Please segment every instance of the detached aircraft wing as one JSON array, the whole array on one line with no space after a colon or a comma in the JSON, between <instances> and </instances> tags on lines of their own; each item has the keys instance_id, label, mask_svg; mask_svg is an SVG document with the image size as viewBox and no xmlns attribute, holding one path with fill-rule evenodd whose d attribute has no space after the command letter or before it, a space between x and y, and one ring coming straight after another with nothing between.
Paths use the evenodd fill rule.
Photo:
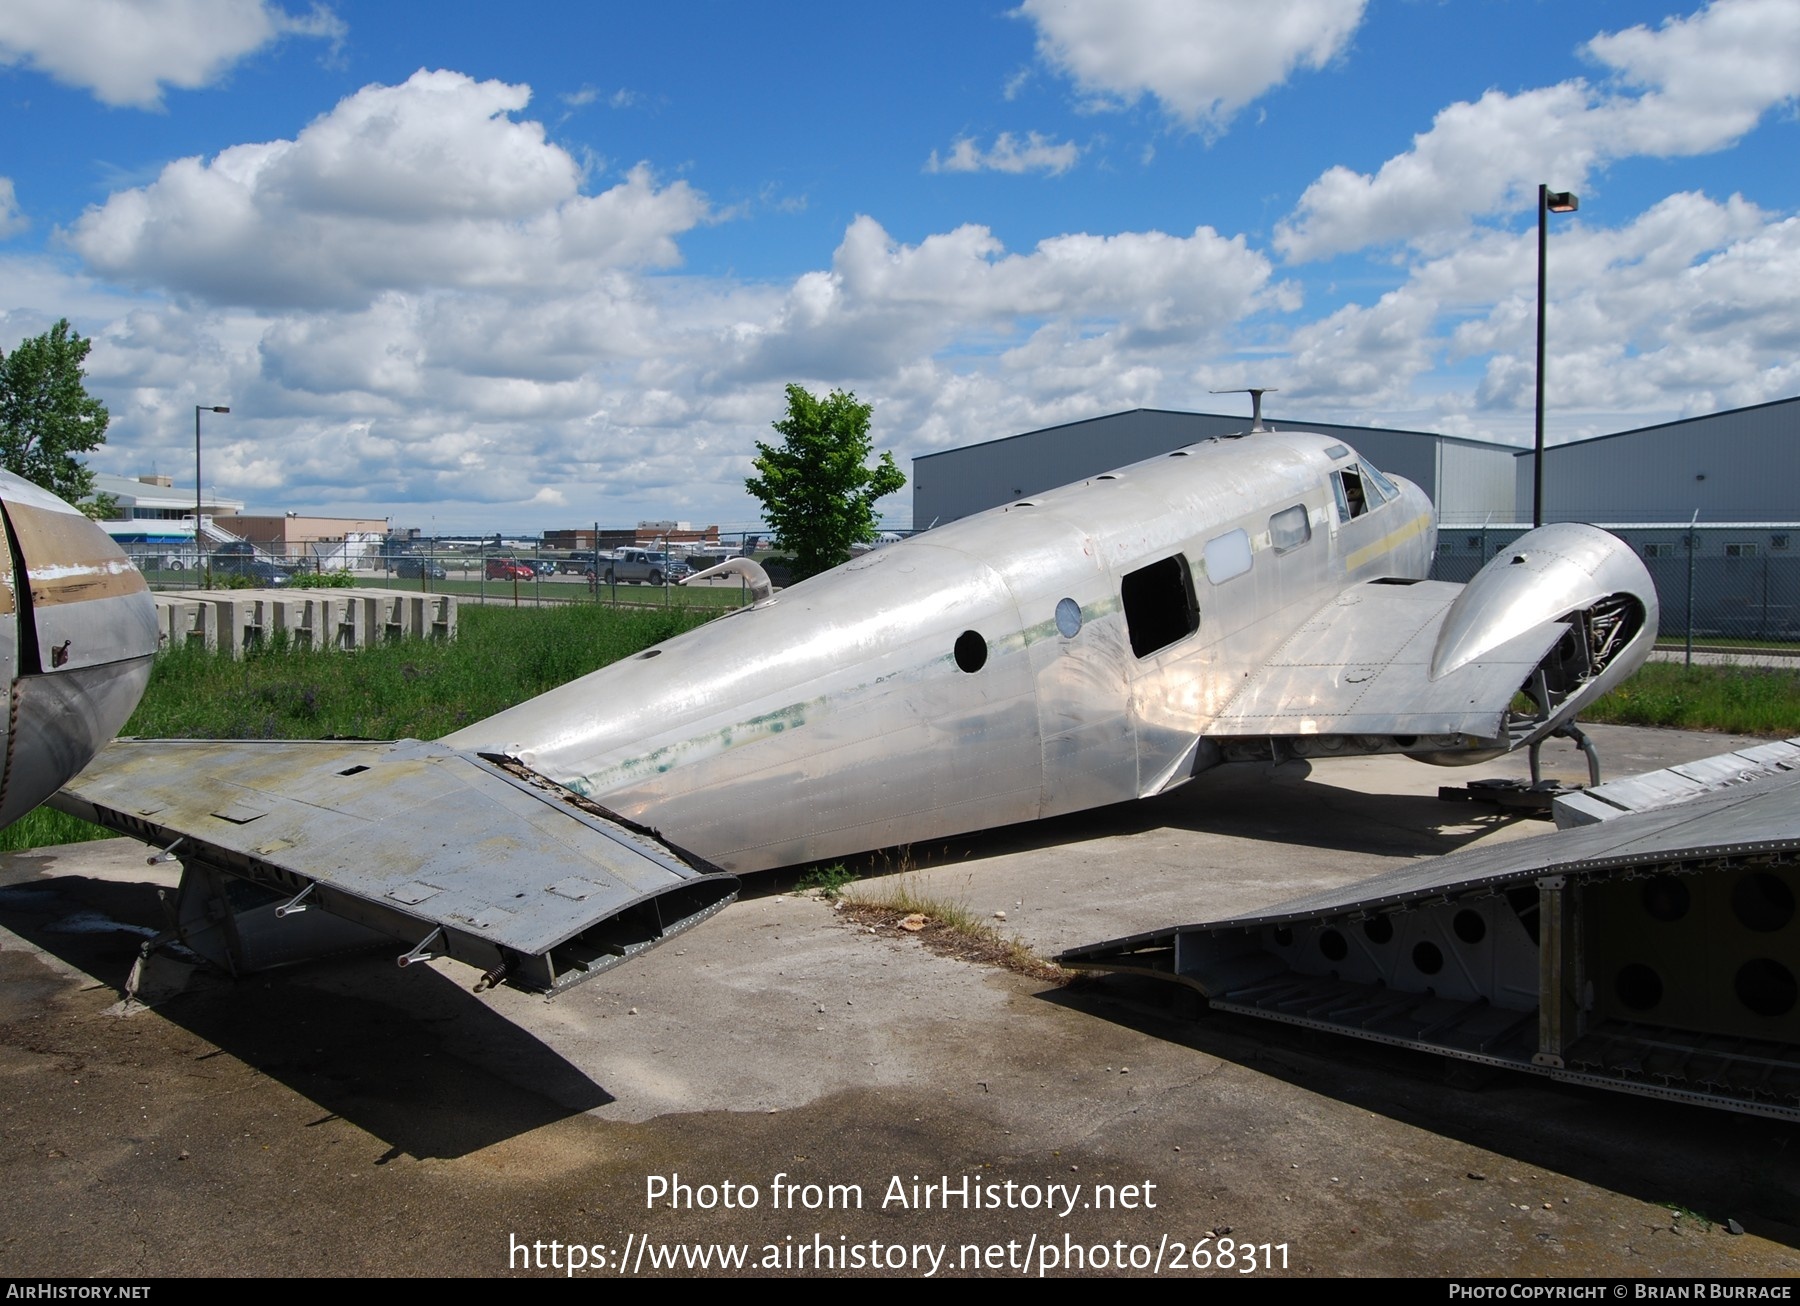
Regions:
<instances>
[{"instance_id":1,"label":"detached aircraft wing","mask_svg":"<svg viewBox=\"0 0 1800 1306\"><path fill-rule=\"evenodd\" d=\"M57 807L109 829L158 845L185 864L178 937L193 950L229 966L274 964L334 947L369 945L384 936L404 945L401 964L447 955L484 970L486 983L554 993L599 973L706 919L736 897L737 880L598 805L539 778L433 742L119 741L111 745L52 801Z\"/></svg>"}]
</instances>

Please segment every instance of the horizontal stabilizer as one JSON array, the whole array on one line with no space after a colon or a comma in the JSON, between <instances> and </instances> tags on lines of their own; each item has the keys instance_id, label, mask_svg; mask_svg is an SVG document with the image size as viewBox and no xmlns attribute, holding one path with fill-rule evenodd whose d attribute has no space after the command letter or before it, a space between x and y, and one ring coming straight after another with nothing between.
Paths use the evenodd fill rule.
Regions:
<instances>
[{"instance_id":1,"label":"horizontal stabilizer","mask_svg":"<svg viewBox=\"0 0 1800 1306\"><path fill-rule=\"evenodd\" d=\"M187 876L228 877L234 934L242 935L254 913L243 910L247 885L263 889L257 925L277 934L300 912L316 907L405 944L401 964L446 955L482 969L490 982L553 993L618 964L707 918L736 897L737 879L522 768L504 768L481 756L426 742L232 742L131 740L113 743L52 801L55 806L107 828L155 844L181 860ZM236 947L235 957L280 955L279 945Z\"/></svg>"}]
</instances>

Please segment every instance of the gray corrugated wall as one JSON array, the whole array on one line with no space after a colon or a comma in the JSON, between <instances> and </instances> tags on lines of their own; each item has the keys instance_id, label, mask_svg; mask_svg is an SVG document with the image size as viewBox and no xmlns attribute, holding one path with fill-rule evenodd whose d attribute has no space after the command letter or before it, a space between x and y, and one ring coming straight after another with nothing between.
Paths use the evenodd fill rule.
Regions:
<instances>
[{"instance_id":1,"label":"gray corrugated wall","mask_svg":"<svg viewBox=\"0 0 1800 1306\"><path fill-rule=\"evenodd\" d=\"M1545 517L1546 521L1690 521L1697 510L1701 522L1785 521L1794 518L1800 505L1800 398L1796 398L1647 428L1592 440L1550 447L1546 453ZM1520 517L1530 520L1534 456L1528 451L1516 459L1516 494Z\"/></svg>"},{"instance_id":2,"label":"gray corrugated wall","mask_svg":"<svg viewBox=\"0 0 1800 1306\"><path fill-rule=\"evenodd\" d=\"M923 529L1157 455L1203 439L1237 434L1249 428L1246 417L1142 409L1049 428L913 459L913 526ZM1279 429L1313 431L1338 436L1382 470L1412 480L1432 496L1441 510L1462 518L1507 517L1512 513L1512 451L1504 447L1449 439L1428 433L1277 419L1269 423ZM1440 484L1439 461L1445 466L1447 479Z\"/></svg>"}]
</instances>

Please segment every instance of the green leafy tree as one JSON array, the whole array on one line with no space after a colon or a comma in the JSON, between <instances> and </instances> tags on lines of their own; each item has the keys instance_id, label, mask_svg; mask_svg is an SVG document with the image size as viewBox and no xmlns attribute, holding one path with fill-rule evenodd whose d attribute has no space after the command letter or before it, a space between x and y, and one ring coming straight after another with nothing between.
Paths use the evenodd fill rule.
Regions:
<instances>
[{"instance_id":1,"label":"green leafy tree","mask_svg":"<svg viewBox=\"0 0 1800 1306\"><path fill-rule=\"evenodd\" d=\"M76 457L102 445L110 416L105 406L85 389L83 365L92 343L73 331L66 318L44 334L23 340L9 355L0 356L0 465L73 504L91 496L93 475Z\"/></svg>"},{"instance_id":2,"label":"green leafy tree","mask_svg":"<svg viewBox=\"0 0 1800 1306\"><path fill-rule=\"evenodd\" d=\"M867 465L872 449L869 431L872 405L858 403L852 393L837 391L820 400L798 384L787 385L787 417L771 424L784 438L779 448L757 441L756 476L746 481L746 489L763 504L763 518L779 537L784 550L793 556L793 577L798 581L846 561L853 543L871 541L876 537L875 501L904 487L905 477L887 451L874 466Z\"/></svg>"},{"instance_id":3,"label":"green leafy tree","mask_svg":"<svg viewBox=\"0 0 1800 1306\"><path fill-rule=\"evenodd\" d=\"M98 521L108 521L117 520L121 511L119 500L115 495L100 493L75 505L89 518Z\"/></svg>"}]
</instances>

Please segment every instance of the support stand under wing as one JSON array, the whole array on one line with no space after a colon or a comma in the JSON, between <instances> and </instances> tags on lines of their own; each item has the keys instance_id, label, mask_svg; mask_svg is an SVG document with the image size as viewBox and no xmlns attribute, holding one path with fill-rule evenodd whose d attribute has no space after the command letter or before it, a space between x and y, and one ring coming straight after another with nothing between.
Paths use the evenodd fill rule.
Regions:
<instances>
[{"instance_id":1,"label":"support stand under wing","mask_svg":"<svg viewBox=\"0 0 1800 1306\"><path fill-rule=\"evenodd\" d=\"M1597 1086L1800 1121L1800 741L1790 741L1680 769L1681 798L1643 776L1627 802L1593 803L1613 785L1584 796L1592 824L1432 860L1243 917L1165 929L1070 950L1057 960L1075 969L1143 973L1198 988L1213 1007Z\"/></svg>"},{"instance_id":2,"label":"support stand under wing","mask_svg":"<svg viewBox=\"0 0 1800 1306\"><path fill-rule=\"evenodd\" d=\"M484 983L554 993L619 964L709 917L736 898L737 879L532 773L436 743L301 742L118 741L51 801L64 811L154 845L184 863L174 936L195 952L238 973L387 939L401 944L400 966L445 955L481 969Z\"/></svg>"}]
</instances>

